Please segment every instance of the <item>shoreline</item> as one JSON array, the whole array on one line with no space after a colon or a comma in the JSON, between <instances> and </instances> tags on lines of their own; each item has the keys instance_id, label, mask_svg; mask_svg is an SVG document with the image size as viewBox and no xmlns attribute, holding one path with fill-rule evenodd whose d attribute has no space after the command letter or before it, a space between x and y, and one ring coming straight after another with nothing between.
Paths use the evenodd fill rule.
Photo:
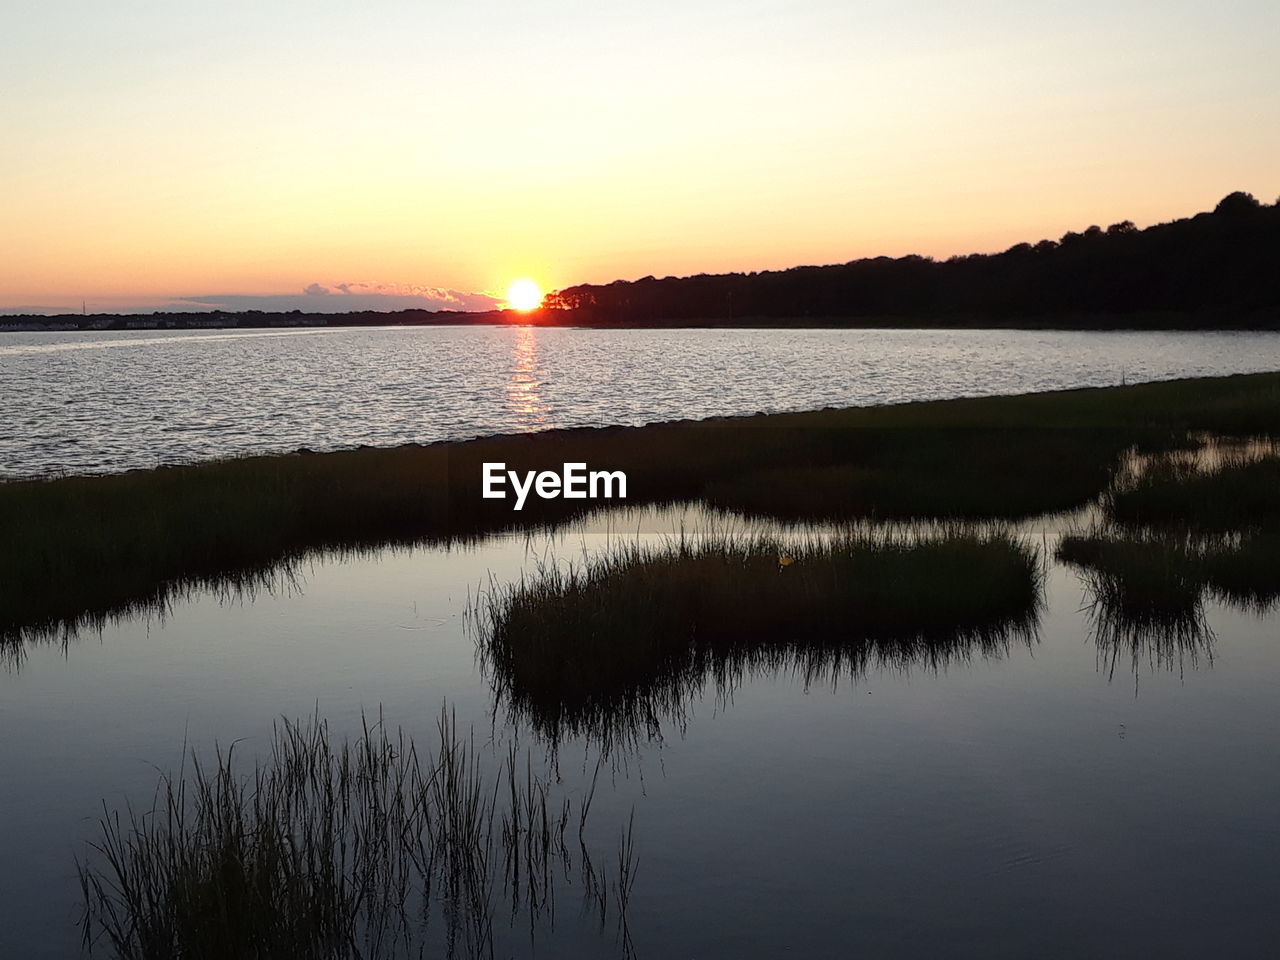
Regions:
<instances>
[{"instance_id":1,"label":"shoreline","mask_svg":"<svg viewBox=\"0 0 1280 960\"><path fill-rule=\"evenodd\" d=\"M965 314L928 316L883 315L840 317L745 317L738 319L661 320L645 322L601 322L565 316L566 312L542 309L526 314L504 311L467 314L412 311L394 313L306 314L299 316L283 313L257 315L184 313L170 314L23 315L0 316L0 333L127 332L133 330L193 330L226 331L242 330L349 329L404 327L459 327L526 326L553 329L656 330L696 329L823 330L996 330L1120 332L1257 332L1280 331L1280 315L1188 312L1072 313L1009 317Z\"/></svg>"}]
</instances>

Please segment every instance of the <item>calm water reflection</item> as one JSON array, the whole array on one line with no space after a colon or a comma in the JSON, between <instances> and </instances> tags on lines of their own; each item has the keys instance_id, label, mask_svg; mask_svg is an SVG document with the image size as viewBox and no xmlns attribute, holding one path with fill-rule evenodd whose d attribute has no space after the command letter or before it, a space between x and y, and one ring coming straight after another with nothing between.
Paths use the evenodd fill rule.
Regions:
<instances>
[{"instance_id":1,"label":"calm water reflection","mask_svg":"<svg viewBox=\"0 0 1280 960\"><path fill-rule=\"evenodd\" d=\"M1280 797L1280 649L1277 614L1202 599L1214 656L1182 656L1178 668L1122 656L1113 677L1090 605L1096 598L1078 569L1052 561L1036 641L934 667L906 664L820 674L791 669L748 669L690 692L681 717L608 763L592 808L592 826L607 843L634 808L639 869L629 923L639 957L918 956L1020 957L1271 956L1280 946L1272 909L1280 896L1275 809ZM185 739L200 747L244 737L243 750L266 746L275 717L323 714L336 728L354 730L361 712L382 705L388 719L428 738L444 698L500 752L512 740L538 751L538 741L495 706L463 615L479 587L614 545L632 529L656 530L660 519L619 516L555 537L500 537L466 549L386 553L305 564L296 584L240 602L201 593L159 618L127 620L86 639L30 647L20 668L0 674L0 811L0 957L59 958L76 955L74 865L102 799L148 801L158 766L176 765ZM537 956L616 957L618 944L566 904L538 942ZM586 790L599 747L587 736L562 743L557 766L567 791ZM1021 532L1052 547L1082 520L1027 523ZM499 945L499 955L530 955L527 932L515 931Z\"/></svg>"}]
</instances>

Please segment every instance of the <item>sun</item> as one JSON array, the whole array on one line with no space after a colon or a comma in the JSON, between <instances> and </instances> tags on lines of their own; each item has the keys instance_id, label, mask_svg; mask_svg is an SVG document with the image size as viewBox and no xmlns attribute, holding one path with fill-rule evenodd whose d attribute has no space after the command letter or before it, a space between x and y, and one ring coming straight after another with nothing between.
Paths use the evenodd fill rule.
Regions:
<instances>
[{"instance_id":1,"label":"sun","mask_svg":"<svg viewBox=\"0 0 1280 960\"><path fill-rule=\"evenodd\" d=\"M543 293L540 287L534 280L527 278L522 278L513 281L510 285L507 292L507 299L511 308L524 312L536 309L541 305L543 298Z\"/></svg>"}]
</instances>

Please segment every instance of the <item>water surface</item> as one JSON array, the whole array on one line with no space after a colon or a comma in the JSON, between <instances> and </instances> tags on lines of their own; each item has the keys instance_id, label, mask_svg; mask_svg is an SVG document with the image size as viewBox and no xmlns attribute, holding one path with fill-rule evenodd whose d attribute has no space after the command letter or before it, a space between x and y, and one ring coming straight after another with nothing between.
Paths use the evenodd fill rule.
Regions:
<instances>
[{"instance_id":1,"label":"water surface","mask_svg":"<svg viewBox=\"0 0 1280 960\"><path fill-rule=\"evenodd\" d=\"M1071 568L1047 559L1044 607L1034 639L932 666L810 673L785 664L703 684L629 743L612 744L592 809L592 833L607 845L633 816L639 870L628 917L637 956L719 958L1276 956L1280 836L1280 613L1205 601L1204 629L1160 639L1101 630L1086 582ZM108 470L245 453L421 441L512 431L1045 389L1280 368L1278 334L695 330L390 329L251 333L8 334L0 336L0 470L6 476ZM76 869L103 804L149 804L158 768L175 768L186 746L266 749L276 717L324 716L338 732L356 733L362 713L377 712L429 743L443 701L497 758L513 741L581 797L605 745L588 732L551 749L497 701L466 615L476 591L631 540L710 523L704 514L669 511L607 513L559 532L490 537L472 546L314 556L254 596L202 591L92 633L11 649L0 668L0 957L63 958L78 954ZM623 947L565 902L552 926L500 931L498 956L618 957ZM1050 556L1062 530L1091 520L1084 515L1028 521L1021 530Z\"/></svg>"},{"instance_id":2,"label":"water surface","mask_svg":"<svg viewBox=\"0 0 1280 960\"><path fill-rule=\"evenodd\" d=\"M727 689L710 683L684 705L683 720L612 754L592 808L592 827L606 843L634 811L639 870L628 918L637 956L654 958L895 957L1265 957L1280 949L1277 804L1280 800L1280 620L1275 613L1208 605L1209 637L1157 657L1140 643L1119 653L1097 643L1084 583L1070 568L1050 563L1038 638L935 670L923 667L810 677L786 668L749 674ZM554 536L499 536L467 549L402 551L314 560L277 592L230 600L202 591L160 617L126 619L93 636L31 647L0 676L0 811L0 957L63 958L76 955L74 855L92 833L101 800L148 802L158 767L175 766L186 740L201 748L242 738L241 751L266 747L274 717L323 715L340 731L356 731L361 711L377 711L429 742L442 699L499 752L514 739L546 763L545 748L496 706L465 619L469 598L493 576L503 581L616 544L635 529L689 528L690 517L618 515ZM532 947L520 930L500 938L498 956L621 956L614 933L597 930L569 901ZM589 736L561 744L557 765L565 791L583 791L600 749ZM1028 522L1023 532L1052 549L1064 520Z\"/></svg>"},{"instance_id":3,"label":"water surface","mask_svg":"<svg viewBox=\"0 0 1280 960\"><path fill-rule=\"evenodd\" d=\"M1280 369L1280 333L742 329L612 330L485 327L354 328L277 331L0 333L0 477L113 471L245 454L395 445L560 427L609 425L1035 391Z\"/></svg>"}]
</instances>

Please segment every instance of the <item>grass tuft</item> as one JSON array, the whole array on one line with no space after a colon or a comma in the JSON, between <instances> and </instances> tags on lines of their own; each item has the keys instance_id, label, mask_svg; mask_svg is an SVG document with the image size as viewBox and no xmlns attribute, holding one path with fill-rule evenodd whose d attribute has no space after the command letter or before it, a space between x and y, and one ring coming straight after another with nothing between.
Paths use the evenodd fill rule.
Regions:
<instances>
[{"instance_id":1,"label":"grass tuft","mask_svg":"<svg viewBox=\"0 0 1280 960\"><path fill-rule=\"evenodd\" d=\"M1157 461L1132 482L1109 494L1105 501L1106 514L1113 522L1133 527L1179 525L1212 532L1254 530L1280 532L1280 457L1273 454L1261 458L1231 457L1207 472L1196 464L1171 458Z\"/></svg>"},{"instance_id":2,"label":"grass tuft","mask_svg":"<svg viewBox=\"0 0 1280 960\"><path fill-rule=\"evenodd\" d=\"M192 752L189 767L161 779L151 810L104 811L98 840L80 863L85 946L125 960L262 960L291 957L313 960L415 956L484 957L493 955L495 899L504 894L514 911L527 910L531 921L550 912L558 875L567 875L572 860L567 839L570 825L577 824L584 896L613 908L608 891L617 891L617 908L622 911L634 868L628 839L622 871L613 882L592 866L582 834L589 798L576 813L569 800L553 801L551 785L520 765L513 747L494 775L485 774L475 743L459 736L451 714L441 712L438 752L423 757L405 734L365 723L357 740L337 742L325 722L283 723L276 726L269 757L244 775L232 749L218 752L211 767Z\"/></svg>"},{"instance_id":3,"label":"grass tuft","mask_svg":"<svg viewBox=\"0 0 1280 960\"><path fill-rule=\"evenodd\" d=\"M1040 556L1035 548L1002 534L946 532L921 538L852 534L835 541L787 542L761 538L682 539L657 548L626 546L577 568L545 567L535 577L484 594L476 611L482 651L502 701L553 741L565 733L585 732L606 741L628 740L635 729L655 730L660 716L681 716L682 707L708 676L722 684L742 670L800 665L810 675L835 666L861 672L869 663L938 666L971 652L996 653L1015 635L1032 635L1039 611L1041 584Z\"/></svg>"}]
</instances>

